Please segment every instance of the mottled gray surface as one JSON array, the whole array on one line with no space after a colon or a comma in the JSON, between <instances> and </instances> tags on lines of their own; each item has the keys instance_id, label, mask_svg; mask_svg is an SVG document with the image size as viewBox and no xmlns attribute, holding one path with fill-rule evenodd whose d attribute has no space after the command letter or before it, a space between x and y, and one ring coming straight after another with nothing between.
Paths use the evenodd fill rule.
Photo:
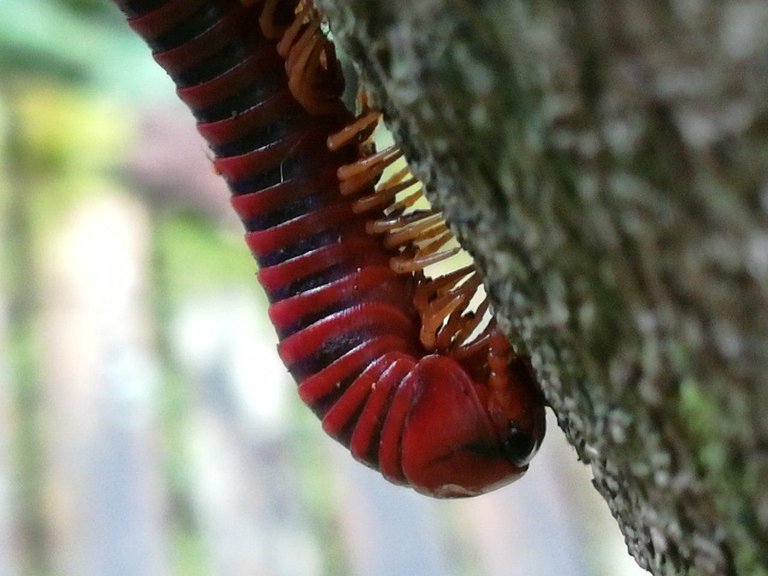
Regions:
<instances>
[{"instance_id":1,"label":"mottled gray surface","mask_svg":"<svg viewBox=\"0 0 768 576\"><path fill-rule=\"evenodd\" d=\"M502 323L518 346L531 354L559 423L595 474L595 484L610 505L638 562L656 574L768 574L768 233L768 4L762 1L630 0L521 2L512 0L317 0L326 12L336 39L360 68L366 86L382 105L416 169L434 190L433 196L484 271Z\"/></svg>"}]
</instances>

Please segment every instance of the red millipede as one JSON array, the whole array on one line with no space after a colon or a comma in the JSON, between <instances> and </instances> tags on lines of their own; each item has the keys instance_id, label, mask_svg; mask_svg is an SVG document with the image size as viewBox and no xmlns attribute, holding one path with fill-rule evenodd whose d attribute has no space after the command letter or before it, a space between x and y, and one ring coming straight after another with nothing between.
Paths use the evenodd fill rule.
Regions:
<instances>
[{"instance_id":1,"label":"red millipede","mask_svg":"<svg viewBox=\"0 0 768 576\"><path fill-rule=\"evenodd\" d=\"M458 249L445 247L452 235L437 211L415 208L418 182L404 169L376 185L384 170L402 155L394 146L374 154L369 139L381 114L365 106L358 118L345 108L340 98L344 83L331 41L322 29L320 16L308 0L114 0L177 86L177 93L195 115L199 131L215 154L214 166L230 185L233 206L245 226L247 243L259 265L258 277L271 302L269 314L280 339L279 354L296 381L301 399L319 416L327 433L348 447L357 460L379 470L390 481L438 498L481 494L514 480L525 472L545 433L543 400L528 359L516 355L493 321L481 326L489 303L470 305L482 282L472 265L444 275L430 276L423 269L456 253Z\"/></svg>"}]
</instances>

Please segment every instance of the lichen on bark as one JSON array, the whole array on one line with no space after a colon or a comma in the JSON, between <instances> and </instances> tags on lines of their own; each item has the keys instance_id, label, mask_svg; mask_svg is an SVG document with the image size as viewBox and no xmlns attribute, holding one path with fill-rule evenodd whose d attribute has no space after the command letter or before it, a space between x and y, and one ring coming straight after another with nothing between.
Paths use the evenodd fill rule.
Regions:
<instances>
[{"instance_id":1,"label":"lichen on bark","mask_svg":"<svg viewBox=\"0 0 768 576\"><path fill-rule=\"evenodd\" d=\"M356 65L366 89L381 107L413 166L484 274L501 324L517 347L531 355L548 400L580 458L592 467L596 487L608 502L637 561L655 574L768 574L768 176L768 3L760 1L541 0L316 0L328 17L335 40Z\"/></svg>"}]
</instances>

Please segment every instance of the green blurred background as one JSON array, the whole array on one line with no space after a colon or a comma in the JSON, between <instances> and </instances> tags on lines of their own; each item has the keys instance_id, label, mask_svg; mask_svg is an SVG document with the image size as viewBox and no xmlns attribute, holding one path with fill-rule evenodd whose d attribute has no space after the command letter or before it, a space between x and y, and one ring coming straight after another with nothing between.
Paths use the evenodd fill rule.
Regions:
<instances>
[{"instance_id":1,"label":"green blurred background","mask_svg":"<svg viewBox=\"0 0 768 576\"><path fill-rule=\"evenodd\" d=\"M242 233L189 113L176 101L172 85L108 0L0 0L0 576L303 575L585 576L642 574L629 558L604 503L592 492L587 469L579 464L552 421L544 449L523 481L491 495L462 502L438 502L389 485L328 439L294 394L294 385L279 362L263 296L254 279L255 266L242 240Z\"/></svg>"}]
</instances>

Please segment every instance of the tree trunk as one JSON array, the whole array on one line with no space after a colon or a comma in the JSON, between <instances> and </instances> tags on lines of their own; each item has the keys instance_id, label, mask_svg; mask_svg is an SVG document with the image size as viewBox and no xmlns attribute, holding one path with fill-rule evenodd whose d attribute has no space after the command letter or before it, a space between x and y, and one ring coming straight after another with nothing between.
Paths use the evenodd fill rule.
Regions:
<instances>
[{"instance_id":1,"label":"tree trunk","mask_svg":"<svg viewBox=\"0 0 768 576\"><path fill-rule=\"evenodd\" d=\"M388 124L484 274L501 323L518 348L531 355L548 400L571 443L595 474L594 484L608 502L638 563L655 574L768 574L768 234L768 4L759 0L701 1L586 0L525 2L510 0L317 0L329 19L334 38L358 68L367 91L386 112Z\"/></svg>"}]
</instances>

